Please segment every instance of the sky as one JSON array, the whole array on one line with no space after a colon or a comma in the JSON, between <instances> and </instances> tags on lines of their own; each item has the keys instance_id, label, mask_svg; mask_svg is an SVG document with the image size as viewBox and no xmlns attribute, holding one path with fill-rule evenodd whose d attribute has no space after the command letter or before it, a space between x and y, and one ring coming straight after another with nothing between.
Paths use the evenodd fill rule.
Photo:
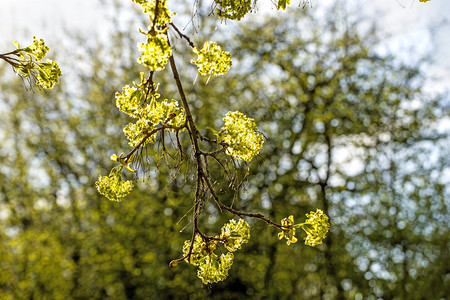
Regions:
<instances>
[{"instance_id":1,"label":"sky","mask_svg":"<svg viewBox=\"0 0 450 300\"><path fill-rule=\"evenodd\" d=\"M48 0L24 0L18 1L4 0L0 0L0 51L4 52L5 47L10 47L10 44L14 39L25 38L31 39L34 35L44 38L60 35L62 26L85 32L93 29L93 25L98 22L98 13L100 8L96 0L78 0L74 1Z\"/></svg>"},{"instance_id":2,"label":"sky","mask_svg":"<svg viewBox=\"0 0 450 300\"><path fill-rule=\"evenodd\" d=\"M421 3L417 0L379 0L375 1L359 1L368 3L365 9L366 13L372 18L377 21L382 32L393 36L384 43L393 49L398 48L398 56L403 57L406 61L411 58L411 53L415 52L419 55L426 55L431 57L434 62L429 71L431 76L440 76L440 83L430 81L430 89L442 91L450 87L450 5L450 1L446 0L432 0L426 3Z\"/></svg>"}]
</instances>

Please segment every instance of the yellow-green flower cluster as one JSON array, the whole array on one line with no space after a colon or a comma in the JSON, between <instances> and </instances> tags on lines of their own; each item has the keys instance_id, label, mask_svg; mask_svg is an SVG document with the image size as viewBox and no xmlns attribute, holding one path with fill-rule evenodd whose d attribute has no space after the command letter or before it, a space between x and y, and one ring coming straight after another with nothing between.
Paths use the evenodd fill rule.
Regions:
<instances>
[{"instance_id":1,"label":"yellow-green flower cluster","mask_svg":"<svg viewBox=\"0 0 450 300\"><path fill-rule=\"evenodd\" d=\"M215 283L223 280L228 276L228 272L232 265L234 256L232 252L240 249L242 244L248 242L250 235L250 231L248 223L241 219L237 222L233 220L223 226L222 228L220 237L217 236L213 239L203 240L200 235L196 235L191 253L190 258L187 262L195 266L198 266L197 276L201 279L204 284ZM218 255L214 252L216 249L219 242L224 244L229 253ZM185 241L183 248L183 254L186 256L189 252L191 241Z\"/></svg>"},{"instance_id":2,"label":"yellow-green flower cluster","mask_svg":"<svg viewBox=\"0 0 450 300\"><path fill-rule=\"evenodd\" d=\"M128 85L124 86L121 93L117 92L115 96L116 100L116 105L119 110L133 118L138 120L133 123L129 123L123 130L125 135L129 141L131 147L137 146L146 136L147 138L144 144L155 141L156 133L148 137L147 134L156 128L159 123L179 127L185 124L185 114L183 109L179 107L177 100L170 100L166 99L161 101L156 100L160 96L157 92L157 88L149 95L147 95L147 84L141 73L141 84ZM150 103L145 104L147 97L151 98Z\"/></svg>"},{"instance_id":3,"label":"yellow-green flower cluster","mask_svg":"<svg viewBox=\"0 0 450 300\"><path fill-rule=\"evenodd\" d=\"M229 269L230 269L233 263L234 255L230 252L226 254L222 254L219 256L215 254L206 257L203 263L198 266L197 275L202 281L205 284L216 283L224 280L227 278Z\"/></svg>"},{"instance_id":4,"label":"yellow-green flower cluster","mask_svg":"<svg viewBox=\"0 0 450 300\"><path fill-rule=\"evenodd\" d=\"M43 39L39 39L39 40L35 37L33 37L33 44L20 50L24 52L34 56L37 61L39 61L43 59L46 55L50 48L46 46ZM19 44L15 40L14 44L20 49Z\"/></svg>"},{"instance_id":5,"label":"yellow-green flower cluster","mask_svg":"<svg viewBox=\"0 0 450 300\"><path fill-rule=\"evenodd\" d=\"M228 272L232 265L234 256L231 252L227 253L226 255L222 254L220 256L213 252L217 246L217 240L205 241L197 234L190 257L189 263L195 266L198 266L197 275L202 281L205 284L218 282L223 280L228 276ZM191 242L186 240L183 247L184 256L188 254Z\"/></svg>"},{"instance_id":6,"label":"yellow-green flower cluster","mask_svg":"<svg viewBox=\"0 0 450 300\"><path fill-rule=\"evenodd\" d=\"M305 215L309 218L303 223L294 225L294 218L292 215L287 218L281 219L281 224L283 228L281 233L277 234L280 241L283 237L287 239L287 245L298 242L295 236L295 232L296 228L301 228L307 233L307 237L305 237L305 244L313 247L322 243L325 238L328 231L330 227L329 220L328 216L321 210L317 208L317 211L308 213Z\"/></svg>"},{"instance_id":7,"label":"yellow-green flower cluster","mask_svg":"<svg viewBox=\"0 0 450 300\"><path fill-rule=\"evenodd\" d=\"M155 19L154 13L157 11L158 14L156 18L155 26L164 27L168 24L172 22L171 18L176 14L170 11L167 7L167 0L158 0L158 6L156 11L156 1L154 0L130 0L134 3L141 5L142 9L143 9L144 13L148 14L150 20L152 23Z\"/></svg>"},{"instance_id":8,"label":"yellow-green flower cluster","mask_svg":"<svg viewBox=\"0 0 450 300\"><path fill-rule=\"evenodd\" d=\"M129 146L133 147L137 146L147 134L149 132L155 127L150 123L146 121L148 120L143 119L139 119L134 123L130 123L123 128L123 131L126 137L129 141ZM143 145L143 146L149 143L154 143L155 139L156 133L155 134L147 138Z\"/></svg>"},{"instance_id":9,"label":"yellow-green flower cluster","mask_svg":"<svg viewBox=\"0 0 450 300\"><path fill-rule=\"evenodd\" d=\"M286 244L289 245L292 243L296 243L298 241L295 235L294 219L293 215L292 215L287 218L285 218L281 220L281 224L283 227L283 231L277 235L280 241L283 237L287 240Z\"/></svg>"},{"instance_id":10,"label":"yellow-green flower cluster","mask_svg":"<svg viewBox=\"0 0 450 300\"><path fill-rule=\"evenodd\" d=\"M239 20L243 17L251 10L252 6L252 0L215 0L216 5L216 12L219 18L225 18L233 20Z\"/></svg>"},{"instance_id":11,"label":"yellow-green flower cluster","mask_svg":"<svg viewBox=\"0 0 450 300\"><path fill-rule=\"evenodd\" d=\"M264 142L262 135L261 135L256 132L257 126L253 119L249 118L239 111L228 112L223 119L225 123L224 125L218 134L221 140L225 141L229 145L226 150L226 153L237 159L249 161L260 152Z\"/></svg>"},{"instance_id":12,"label":"yellow-green flower cluster","mask_svg":"<svg viewBox=\"0 0 450 300\"><path fill-rule=\"evenodd\" d=\"M277 5L277 9L280 10L280 9L284 11L285 10L287 5L291 5L291 0L278 0Z\"/></svg>"},{"instance_id":13,"label":"yellow-green flower cluster","mask_svg":"<svg viewBox=\"0 0 450 300\"><path fill-rule=\"evenodd\" d=\"M147 42L138 44L139 51L142 52L140 57L137 59L138 63L142 64L148 67L152 71L159 71L164 69L168 62L168 58L172 55L172 50L168 42L167 34L163 33L152 35L148 35Z\"/></svg>"},{"instance_id":14,"label":"yellow-green flower cluster","mask_svg":"<svg viewBox=\"0 0 450 300\"><path fill-rule=\"evenodd\" d=\"M317 208L317 211L306 214L308 218L302 227L305 232L307 233L307 237L305 239L305 244L313 247L317 245L322 244L323 239L325 239L327 233L330 227L329 219L327 215L321 210Z\"/></svg>"},{"instance_id":15,"label":"yellow-green flower cluster","mask_svg":"<svg viewBox=\"0 0 450 300\"><path fill-rule=\"evenodd\" d=\"M198 56L197 60L190 61L198 66L198 72L202 75L207 75L211 74L218 75L222 75L226 73L231 68L232 64L231 56L227 51L222 51L221 47L214 42L206 42L201 50L194 48L193 50Z\"/></svg>"},{"instance_id":16,"label":"yellow-green flower cluster","mask_svg":"<svg viewBox=\"0 0 450 300\"><path fill-rule=\"evenodd\" d=\"M155 129L158 124L164 124L179 127L185 124L185 117L184 110L178 106L178 102L175 100L170 100L166 99L162 101L157 101L154 97L150 104L140 111L137 117L140 118L134 123L130 123L123 129L124 133L129 141L131 147L137 146L148 133ZM145 144L155 142L156 132L145 140Z\"/></svg>"},{"instance_id":17,"label":"yellow-green flower cluster","mask_svg":"<svg viewBox=\"0 0 450 300\"><path fill-rule=\"evenodd\" d=\"M201 261L207 256L212 255L217 246L217 240L204 241L200 235L196 235L194 243L188 263L198 267L202 263ZM183 254L186 255L189 251L190 246L192 241L186 240L183 246Z\"/></svg>"},{"instance_id":18,"label":"yellow-green flower cluster","mask_svg":"<svg viewBox=\"0 0 450 300\"><path fill-rule=\"evenodd\" d=\"M116 100L116 105L119 110L124 113L134 118L139 118L141 114L142 110L141 104L144 100L146 95L145 94L145 90L143 86L133 86L127 85L122 88L122 93L116 92L115 96Z\"/></svg>"},{"instance_id":19,"label":"yellow-green flower cluster","mask_svg":"<svg viewBox=\"0 0 450 300\"><path fill-rule=\"evenodd\" d=\"M20 77L26 77L30 76L35 78L37 85L42 87L45 89L52 89L55 85L59 83L59 78L61 75L61 71L57 63L51 60L47 60L46 62L39 62L45 57L49 50L42 39L33 38L33 44L22 49L17 41L14 42L20 54L20 63L14 65L14 68Z\"/></svg>"},{"instance_id":20,"label":"yellow-green flower cluster","mask_svg":"<svg viewBox=\"0 0 450 300\"><path fill-rule=\"evenodd\" d=\"M430 1L431 0L418 0L423 3Z\"/></svg>"},{"instance_id":21,"label":"yellow-green flower cluster","mask_svg":"<svg viewBox=\"0 0 450 300\"><path fill-rule=\"evenodd\" d=\"M242 219L239 219L238 223L234 220L230 220L230 222L226 224L222 227L221 232L220 238L225 247L231 252L233 252L241 248L243 243L247 243L250 237L250 227L248 223Z\"/></svg>"},{"instance_id":22,"label":"yellow-green flower cluster","mask_svg":"<svg viewBox=\"0 0 450 300\"><path fill-rule=\"evenodd\" d=\"M158 101L154 98L151 103L143 110L141 118L143 118L149 121L155 126L160 123L163 123L168 125L177 126L175 127L182 126L185 122L185 117L184 110L178 106L178 101L165 99L162 101Z\"/></svg>"},{"instance_id":23,"label":"yellow-green flower cluster","mask_svg":"<svg viewBox=\"0 0 450 300\"><path fill-rule=\"evenodd\" d=\"M36 77L36 84L44 88L45 89L52 89L55 85L59 83L59 77L61 76L61 72L59 67L57 63L51 60L46 59L48 60L46 62L38 63L36 68L37 72Z\"/></svg>"},{"instance_id":24,"label":"yellow-green flower cluster","mask_svg":"<svg viewBox=\"0 0 450 300\"><path fill-rule=\"evenodd\" d=\"M121 171L123 167L115 168L112 169L109 176L99 176L99 179L95 183L97 189L99 193L103 195L110 200L120 202L124 197L130 193L133 187L132 181L124 181L121 175Z\"/></svg>"},{"instance_id":25,"label":"yellow-green flower cluster","mask_svg":"<svg viewBox=\"0 0 450 300\"><path fill-rule=\"evenodd\" d=\"M142 55L137 59L138 63L145 65L152 71L159 71L164 69L168 62L168 58L172 55L172 50L169 44L167 33L167 25L172 22L171 17L176 14L172 12L167 8L167 0L161 0L157 1L151 0L133 0L131 1L142 6L144 13L148 14L151 24L148 33L146 33L147 37L146 43L138 43L138 48ZM158 3L158 7L156 7L156 3ZM157 13L156 18L155 17L155 12Z\"/></svg>"}]
</instances>

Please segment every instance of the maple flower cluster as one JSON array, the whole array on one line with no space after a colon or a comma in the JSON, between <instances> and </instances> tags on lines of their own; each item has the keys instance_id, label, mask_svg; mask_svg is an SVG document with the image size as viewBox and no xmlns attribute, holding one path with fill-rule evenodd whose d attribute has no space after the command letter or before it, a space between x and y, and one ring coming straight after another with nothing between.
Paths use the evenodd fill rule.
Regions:
<instances>
[{"instance_id":1,"label":"maple flower cluster","mask_svg":"<svg viewBox=\"0 0 450 300\"><path fill-rule=\"evenodd\" d=\"M285 10L286 8L286 6L291 5L291 0L278 0L277 4L277 8L278 10L282 9L280 10Z\"/></svg>"},{"instance_id":2,"label":"maple flower cluster","mask_svg":"<svg viewBox=\"0 0 450 300\"><path fill-rule=\"evenodd\" d=\"M142 64L147 67L152 71L159 71L164 69L168 62L168 58L172 55L172 50L169 44L167 33L168 26L172 21L172 16L176 15L167 8L167 0L152 1L144 0L133 0L131 1L141 6L145 14L147 14L151 23L148 28L148 32L140 31L148 37L146 43L138 43L138 48L142 55L137 59L138 63ZM155 16L155 12L157 12L156 18Z\"/></svg>"},{"instance_id":3,"label":"maple flower cluster","mask_svg":"<svg viewBox=\"0 0 450 300\"><path fill-rule=\"evenodd\" d=\"M45 57L49 50L42 39L33 38L33 44L24 48L20 48L19 42L14 41L18 51L20 60L17 64L15 62L13 66L18 75L24 78L30 77L35 78L37 85L45 89L52 89L55 85L59 83L59 79L61 75L61 71L57 63L49 59L45 62L39 62Z\"/></svg>"},{"instance_id":4,"label":"maple flower cluster","mask_svg":"<svg viewBox=\"0 0 450 300\"><path fill-rule=\"evenodd\" d=\"M123 86L122 93L116 92L116 105L119 110L133 118L138 120L134 123L130 123L126 125L123 131L129 142L130 146L134 147L138 145L143 141L143 145L155 141L156 132L152 133L159 124L168 125L174 127L181 127L185 122L185 117L184 110L178 106L178 101L165 99L159 102L158 98L157 87L151 95L147 95L146 86L147 82L141 73L141 84L134 83L132 87L129 85ZM150 103L146 103L149 96L150 96Z\"/></svg>"},{"instance_id":5,"label":"maple flower cluster","mask_svg":"<svg viewBox=\"0 0 450 300\"><path fill-rule=\"evenodd\" d=\"M235 111L233 112L228 112L223 119L225 123L224 125L218 134L218 137L229 145L226 150L226 153L234 158L246 161L250 161L255 156L259 154L264 142L262 135L257 133L257 126L255 122L252 118L249 118L239 111Z\"/></svg>"},{"instance_id":6,"label":"maple flower cluster","mask_svg":"<svg viewBox=\"0 0 450 300\"><path fill-rule=\"evenodd\" d=\"M149 68L152 71L159 71L164 69L168 62L168 58L172 55L172 50L169 44L167 34L161 33L153 36L149 35L146 43L139 43L138 47L142 55L137 59L138 63L142 64Z\"/></svg>"},{"instance_id":7,"label":"maple flower cluster","mask_svg":"<svg viewBox=\"0 0 450 300\"><path fill-rule=\"evenodd\" d=\"M301 228L305 231L307 235L305 238L305 244L313 247L322 243L330 227L329 220L328 216L321 210L317 208L316 212L311 212L306 214L308 219L303 223L294 225L294 218L292 215L287 218L281 219L281 224L283 228L282 232L278 234L278 239L286 238L287 242L287 246L298 241L295 235L296 228Z\"/></svg>"},{"instance_id":8,"label":"maple flower cluster","mask_svg":"<svg viewBox=\"0 0 450 300\"><path fill-rule=\"evenodd\" d=\"M230 53L223 51L221 47L214 42L205 42L203 47L200 51L196 48L192 49L198 56L197 60L190 61L198 66L198 72L202 75L207 75L211 74L218 75L222 75L228 72L232 65L232 62Z\"/></svg>"},{"instance_id":9,"label":"maple flower cluster","mask_svg":"<svg viewBox=\"0 0 450 300\"><path fill-rule=\"evenodd\" d=\"M103 195L110 200L120 202L124 197L130 193L133 187L132 181L124 181L121 175L122 167L116 167L111 170L109 176L99 176L98 180L95 184L97 189L99 193Z\"/></svg>"},{"instance_id":10,"label":"maple flower cluster","mask_svg":"<svg viewBox=\"0 0 450 300\"><path fill-rule=\"evenodd\" d=\"M252 0L214 0L216 7L216 13L219 18L224 18L232 20L236 20L238 21L244 17L252 8Z\"/></svg>"},{"instance_id":11,"label":"maple flower cluster","mask_svg":"<svg viewBox=\"0 0 450 300\"><path fill-rule=\"evenodd\" d=\"M221 235L206 241L200 236L196 235L195 239L189 260L185 260L194 266L198 266L197 276L201 279L204 284L215 283L223 280L228 276L228 272L233 263L234 256L232 252L234 252L238 249L240 249L243 243L247 243L250 237L250 228L248 223L242 219L238 221L232 220L221 228ZM215 252L219 243L222 243L229 252L225 254L218 255ZM189 252L191 241L187 240L184 244L183 249L183 254L186 256Z\"/></svg>"},{"instance_id":12,"label":"maple flower cluster","mask_svg":"<svg viewBox=\"0 0 450 300\"><path fill-rule=\"evenodd\" d=\"M282 219L281 222L282 228L283 226L283 231L278 234L278 237L280 241L283 237L287 240L286 244L289 245L292 243L297 243L298 240L295 236L295 232L296 230L294 226L294 219L293 215L292 215L287 218Z\"/></svg>"},{"instance_id":13,"label":"maple flower cluster","mask_svg":"<svg viewBox=\"0 0 450 300\"><path fill-rule=\"evenodd\" d=\"M145 14L147 14L151 23L150 27L158 26L159 27L163 27L172 22L172 17L176 14L167 8L167 0L161 0L157 1L153 0L131 0L132 2L137 4L141 6ZM155 11L157 11L157 15L155 20ZM158 7L156 7L156 3L158 3ZM153 25L153 20L155 22Z\"/></svg>"},{"instance_id":14,"label":"maple flower cluster","mask_svg":"<svg viewBox=\"0 0 450 300\"><path fill-rule=\"evenodd\" d=\"M178 106L178 101L165 99L162 101L157 101L154 97L145 109L143 109L141 115L135 123L130 123L124 127L123 131L128 140L130 146L135 147L143 141L142 145L155 142L156 134L155 130L158 124L162 124L177 127L182 126L185 122L185 117L184 110ZM174 130L170 128L167 130Z\"/></svg>"},{"instance_id":15,"label":"maple flower cluster","mask_svg":"<svg viewBox=\"0 0 450 300\"><path fill-rule=\"evenodd\" d=\"M321 210L317 208L317 211L308 213L305 215L309 218L303 224L302 229L307 233L307 237L305 237L305 244L313 247L322 243L330 227L329 219L327 215Z\"/></svg>"}]
</instances>

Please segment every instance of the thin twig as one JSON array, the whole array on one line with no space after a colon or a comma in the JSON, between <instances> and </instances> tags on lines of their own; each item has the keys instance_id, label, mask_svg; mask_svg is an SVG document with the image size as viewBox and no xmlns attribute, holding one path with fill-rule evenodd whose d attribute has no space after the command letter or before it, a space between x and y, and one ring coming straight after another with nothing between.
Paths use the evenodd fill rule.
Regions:
<instances>
[{"instance_id":1,"label":"thin twig","mask_svg":"<svg viewBox=\"0 0 450 300\"><path fill-rule=\"evenodd\" d=\"M184 34L172 23L168 24L179 34L181 38L183 38L187 41L191 48L195 48L195 46L191 40L190 41L189 37Z\"/></svg>"},{"instance_id":2,"label":"thin twig","mask_svg":"<svg viewBox=\"0 0 450 300\"><path fill-rule=\"evenodd\" d=\"M178 131L183 130L181 129L185 128L185 125L179 126L178 127L176 126L164 124L160 127L154 129L146 134L139 143L139 144L134 147L124 158L126 163L128 163L128 162L136 151L144 145L148 138L152 137L151 136L159 131L167 129L172 129Z\"/></svg>"}]
</instances>

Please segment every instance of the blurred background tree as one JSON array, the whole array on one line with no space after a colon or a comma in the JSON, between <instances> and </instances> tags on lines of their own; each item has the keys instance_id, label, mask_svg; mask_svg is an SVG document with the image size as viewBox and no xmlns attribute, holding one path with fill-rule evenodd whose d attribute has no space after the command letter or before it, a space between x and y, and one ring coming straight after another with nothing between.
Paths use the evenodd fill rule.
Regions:
<instances>
[{"instance_id":1,"label":"blurred background tree","mask_svg":"<svg viewBox=\"0 0 450 300\"><path fill-rule=\"evenodd\" d=\"M278 231L252 219L252 239L237 255L228 279L218 284L203 287L191 265L169 270L168 261L179 256L182 244L191 234L179 231L187 224L179 221L189 207L190 190L184 183L184 173L174 174L163 165L157 170L157 148L149 148L145 158L153 163L145 177L137 182L139 189L121 203L113 203L98 195L93 185L96 178L110 168L105 159L118 150L126 148L121 130L127 119L115 109L114 94L125 83L136 79L137 38L129 34L139 21L122 22L119 13L112 23L111 38L83 41L85 37L72 38L84 46L59 51L60 63L63 70L62 84L49 93L25 91L21 80L1 79L0 169L0 299L168 299L172 298L257 299L444 299L449 293L450 269L445 262L450 260L449 210L448 169L448 136L439 131L440 121L448 115L448 100L444 96L432 97L423 92L423 75L419 66L401 64L394 56L381 55L376 51L380 40L374 25L362 31L361 21L336 5L319 15L300 9L265 19L256 17L236 25L232 24L222 38L224 46L234 57L232 72L224 77L198 80L184 86L200 123L220 128L224 112L238 109L255 119L268 140L260 156L249 165L251 174L234 205L252 211L261 211L276 221L290 214L301 216L319 206L330 216L332 227L324 245L313 248L297 245L286 246L276 238ZM208 222L212 229L226 222L228 216L221 216L211 204ZM184 82L193 82L196 67L187 64L180 67ZM224 184L222 198L232 204L233 195ZM198 20L207 28L210 21L199 11ZM220 35L212 29L193 38ZM176 97L174 84L172 90L161 91L165 97ZM184 51L173 34L178 56ZM170 86L170 79L160 78L164 87Z\"/></svg>"}]
</instances>

